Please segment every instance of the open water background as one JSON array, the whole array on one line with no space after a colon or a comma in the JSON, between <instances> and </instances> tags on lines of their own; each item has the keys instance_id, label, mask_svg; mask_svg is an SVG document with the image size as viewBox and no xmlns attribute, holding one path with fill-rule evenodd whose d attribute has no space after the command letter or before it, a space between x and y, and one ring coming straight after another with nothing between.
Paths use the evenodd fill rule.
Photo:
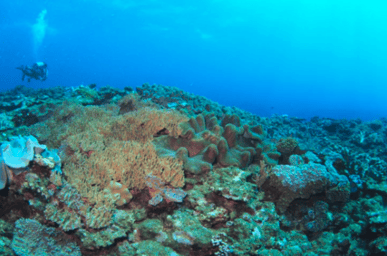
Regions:
<instances>
[{"instance_id":1,"label":"open water background","mask_svg":"<svg viewBox=\"0 0 387 256\"><path fill-rule=\"evenodd\" d=\"M49 0L0 0L0 89L4 91L21 84L37 88L46 88L60 85L69 87L95 83L99 86L108 85L121 88L128 86L136 87L146 82L174 86L193 93L201 95L226 105L235 106L263 116L270 116L276 113L308 118L315 116L338 118L360 118L368 120L387 116L387 2L383 1L288 0L198 0L194 1L152 0ZM21 82L21 73L14 68L21 65L31 65L36 61L45 61L49 67L48 81Z\"/></svg>"}]
</instances>

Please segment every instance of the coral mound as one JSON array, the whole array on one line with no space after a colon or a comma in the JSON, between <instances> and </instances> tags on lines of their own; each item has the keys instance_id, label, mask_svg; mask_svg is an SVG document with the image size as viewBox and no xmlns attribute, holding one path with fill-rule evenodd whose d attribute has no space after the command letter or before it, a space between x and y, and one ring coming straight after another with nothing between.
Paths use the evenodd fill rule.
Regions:
<instances>
[{"instance_id":1,"label":"coral mound","mask_svg":"<svg viewBox=\"0 0 387 256\"><path fill-rule=\"evenodd\" d=\"M278 207L279 211L283 213L294 199L301 198L306 199L317 193L326 192L328 198L332 199L333 202L338 201L345 202L349 199L350 189L350 185L347 177L337 174L337 172L329 172L325 166L313 163L296 166L278 165L273 168L269 179L263 184L262 188L266 193L268 199L276 201L276 206Z\"/></svg>"}]
</instances>

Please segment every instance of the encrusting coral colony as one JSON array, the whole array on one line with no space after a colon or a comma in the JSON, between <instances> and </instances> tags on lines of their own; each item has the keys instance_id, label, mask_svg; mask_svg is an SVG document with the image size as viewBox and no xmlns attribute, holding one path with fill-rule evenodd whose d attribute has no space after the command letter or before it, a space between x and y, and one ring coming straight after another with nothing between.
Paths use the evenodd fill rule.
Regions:
<instances>
[{"instance_id":1,"label":"encrusting coral colony","mask_svg":"<svg viewBox=\"0 0 387 256\"><path fill-rule=\"evenodd\" d=\"M287 116L260 117L233 107L222 106L203 97L190 94L173 87L145 84L134 91L128 87L123 90L106 87L97 90L94 85L72 88L58 87L49 89L31 90L21 86L0 95L1 142L0 178L0 255L206 255L387 255L387 249L387 149L387 119L364 122L357 120L336 120L316 117L309 121Z\"/></svg>"}]
</instances>

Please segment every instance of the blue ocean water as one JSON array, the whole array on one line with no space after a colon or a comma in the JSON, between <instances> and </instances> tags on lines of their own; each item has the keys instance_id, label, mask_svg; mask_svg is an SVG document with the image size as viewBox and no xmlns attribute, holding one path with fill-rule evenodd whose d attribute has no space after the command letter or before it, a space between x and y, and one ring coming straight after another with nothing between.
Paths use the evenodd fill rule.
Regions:
<instances>
[{"instance_id":1,"label":"blue ocean water","mask_svg":"<svg viewBox=\"0 0 387 256\"><path fill-rule=\"evenodd\" d=\"M290 1L282 0L269 1L253 0L208 0L186 1L158 0L55 0L14 0L0 2L0 85L2 92L21 84L37 88L45 88L57 86L77 86L95 83L99 86L108 85L121 88L128 86L136 87L146 82L174 86L193 93L201 95L225 105L236 106L260 115L285 114L306 118L315 116L338 118L360 118L368 120L387 116L387 27L386 2L374 0L367 1L301 0ZM48 63L49 76L46 81L21 82L21 71L14 68L21 65L32 65L36 60Z\"/></svg>"}]
</instances>

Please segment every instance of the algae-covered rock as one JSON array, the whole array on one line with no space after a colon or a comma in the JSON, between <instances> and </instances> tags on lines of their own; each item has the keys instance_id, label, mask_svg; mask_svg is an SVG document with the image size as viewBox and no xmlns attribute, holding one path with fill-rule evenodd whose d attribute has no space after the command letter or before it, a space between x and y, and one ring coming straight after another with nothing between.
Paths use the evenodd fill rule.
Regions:
<instances>
[{"instance_id":1,"label":"algae-covered rock","mask_svg":"<svg viewBox=\"0 0 387 256\"><path fill-rule=\"evenodd\" d=\"M330 232L323 232L316 240L311 242L312 243L313 249L312 251L318 255L329 255L333 248L333 242L335 238L334 234Z\"/></svg>"},{"instance_id":2,"label":"algae-covered rock","mask_svg":"<svg viewBox=\"0 0 387 256\"><path fill-rule=\"evenodd\" d=\"M11 248L11 243L12 241L8 238L12 236L13 230L14 229L13 225L1 219L0 220L0 255L9 256L14 255L14 254Z\"/></svg>"},{"instance_id":3,"label":"algae-covered rock","mask_svg":"<svg viewBox=\"0 0 387 256\"><path fill-rule=\"evenodd\" d=\"M331 224L332 220L332 215L329 211L329 205L326 203L322 201L317 201L313 206L313 208L308 209L308 213L307 216L304 216L303 220L305 220L304 226L307 231L312 232L319 232L323 230L329 226Z\"/></svg>"},{"instance_id":4,"label":"algae-covered rock","mask_svg":"<svg viewBox=\"0 0 387 256\"><path fill-rule=\"evenodd\" d=\"M62 232L58 231L54 228L46 227L42 225L37 221L32 219L25 219L21 218L15 224L14 234L11 246L15 253L20 256L40 256L44 255L61 256L80 256L81 254L80 250L77 245L66 237Z\"/></svg>"},{"instance_id":5,"label":"algae-covered rock","mask_svg":"<svg viewBox=\"0 0 387 256\"><path fill-rule=\"evenodd\" d=\"M230 167L226 168L214 169L210 174L210 181L214 191L220 191L223 197L237 201L243 201L247 202L254 196L255 192L257 186L253 183L247 182L247 179L252 173L248 171L245 171L236 167Z\"/></svg>"},{"instance_id":6,"label":"algae-covered rock","mask_svg":"<svg viewBox=\"0 0 387 256\"><path fill-rule=\"evenodd\" d=\"M308 252L308 256L311 251L312 247L311 243L308 240L308 238L303 232L294 230L285 233L287 241L286 248L284 254L290 256L290 254L286 254L287 248L290 248L289 251L290 252L294 250L298 251L297 247L298 249L299 247L302 251L304 253Z\"/></svg>"},{"instance_id":7,"label":"algae-covered rock","mask_svg":"<svg viewBox=\"0 0 387 256\"><path fill-rule=\"evenodd\" d=\"M13 256L14 254L11 248L11 240L6 237L4 237L0 236L0 255L5 256Z\"/></svg>"},{"instance_id":8,"label":"algae-covered rock","mask_svg":"<svg viewBox=\"0 0 387 256\"><path fill-rule=\"evenodd\" d=\"M385 236L381 237L380 237L373 241L369 244L375 254L382 254L386 255L387 253L387 237Z\"/></svg>"},{"instance_id":9,"label":"algae-covered rock","mask_svg":"<svg viewBox=\"0 0 387 256\"><path fill-rule=\"evenodd\" d=\"M302 245L301 248L304 253L308 247L312 247L308 243L307 237L295 232L291 233L290 234L281 230L280 225L280 216L276 213L274 204L270 202L260 203L260 210L256 211L253 215L245 212L240 217L228 222L226 228L222 228L218 231L223 231L226 235L225 240L229 246L233 249L233 255L255 255L260 252L264 248L268 249L273 248L277 248L283 251L287 251L288 246L293 247ZM290 243L292 237L299 242L296 243Z\"/></svg>"},{"instance_id":10,"label":"algae-covered rock","mask_svg":"<svg viewBox=\"0 0 387 256\"><path fill-rule=\"evenodd\" d=\"M97 249L102 247L106 247L111 245L114 243L115 239L127 237L126 236L125 230L122 229L114 225L111 226L101 231L99 231L95 233L91 233L84 229L79 229L76 233L77 236L79 236L82 242L84 247L88 249Z\"/></svg>"},{"instance_id":11,"label":"algae-covered rock","mask_svg":"<svg viewBox=\"0 0 387 256\"><path fill-rule=\"evenodd\" d=\"M15 127L14 124L9 116L4 113L1 113L0 116L0 131L3 131L1 132L12 129Z\"/></svg>"},{"instance_id":12,"label":"algae-covered rock","mask_svg":"<svg viewBox=\"0 0 387 256\"><path fill-rule=\"evenodd\" d=\"M73 97L81 96L77 98L80 100L79 101L83 104L91 104L99 98L98 91L93 88L89 87L91 86L86 86L81 85L72 89L72 94Z\"/></svg>"},{"instance_id":13,"label":"algae-covered rock","mask_svg":"<svg viewBox=\"0 0 387 256\"><path fill-rule=\"evenodd\" d=\"M370 223L371 224L383 224L387 223L387 212L385 209L384 211L374 212L367 212L367 216L368 216Z\"/></svg>"},{"instance_id":14,"label":"algae-covered rock","mask_svg":"<svg viewBox=\"0 0 387 256\"><path fill-rule=\"evenodd\" d=\"M146 217L144 209L134 209L129 211L125 210L115 210L112 217L113 224L114 224L125 230L127 232L132 230L133 229L133 225L136 221L140 221Z\"/></svg>"},{"instance_id":15,"label":"algae-covered rock","mask_svg":"<svg viewBox=\"0 0 387 256\"><path fill-rule=\"evenodd\" d=\"M243 218L238 218L233 221L233 225L230 227L226 233L233 238L230 238L232 242L230 243L233 248L236 255L244 255L250 253L252 253L257 250L263 246L265 241L269 240L269 236L265 234L265 233L260 225L252 220L252 216L246 213L245 213Z\"/></svg>"},{"instance_id":16,"label":"algae-covered rock","mask_svg":"<svg viewBox=\"0 0 387 256\"><path fill-rule=\"evenodd\" d=\"M119 246L119 250L120 256L130 256L147 255L168 256L179 256L179 254L174 251L170 248L162 246L159 242L151 241L147 240L149 241L143 241L138 243L134 243L130 244L130 243L126 241L122 244Z\"/></svg>"},{"instance_id":17,"label":"algae-covered rock","mask_svg":"<svg viewBox=\"0 0 387 256\"><path fill-rule=\"evenodd\" d=\"M260 256L284 256L284 254L282 254L279 250L275 249L262 249L264 250L259 250L257 255Z\"/></svg>"},{"instance_id":18,"label":"algae-covered rock","mask_svg":"<svg viewBox=\"0 0 387 256\"><path fill-rule=\"evenodd\" d=\"M1 219L0 220L0 236L10 236L12 233L14 228L13 225Z\"/></svg>"},{"instance_id":19,"label":"algae-covered rock","mask_svg":"<svg viewBox=\"0 0 387 256\"><path fill-rule=\"evenodd\" d=\"M186 243L184 242L189 238L191 245L197 245L202 247L207 245L207 246L211 244L211 238L217 233L212 230L201 225L199 219L193 214L194 210L186 209L184 210L182 209L175 211L173 215L168 215L167 220L172 223L173 226L176 231L183 231L186 238L183 239L182 233L176 234L175 232L175 238L173 243L172 240L169 246L173 248L181 246Z\"/></svg>"},{"instance_id":20,"label":"algae-covered rock","mask_svg":"<svg viewBox=\"0 0 387 256\"><path fill-rule=\"evenodd\" d=\"M146 240L155 238L163 229L163 224L160 220L156 219L147 219L139 224L135 225L135 227L138 231L139 232L142 239Z\"/></svg>"}]
</instances>

